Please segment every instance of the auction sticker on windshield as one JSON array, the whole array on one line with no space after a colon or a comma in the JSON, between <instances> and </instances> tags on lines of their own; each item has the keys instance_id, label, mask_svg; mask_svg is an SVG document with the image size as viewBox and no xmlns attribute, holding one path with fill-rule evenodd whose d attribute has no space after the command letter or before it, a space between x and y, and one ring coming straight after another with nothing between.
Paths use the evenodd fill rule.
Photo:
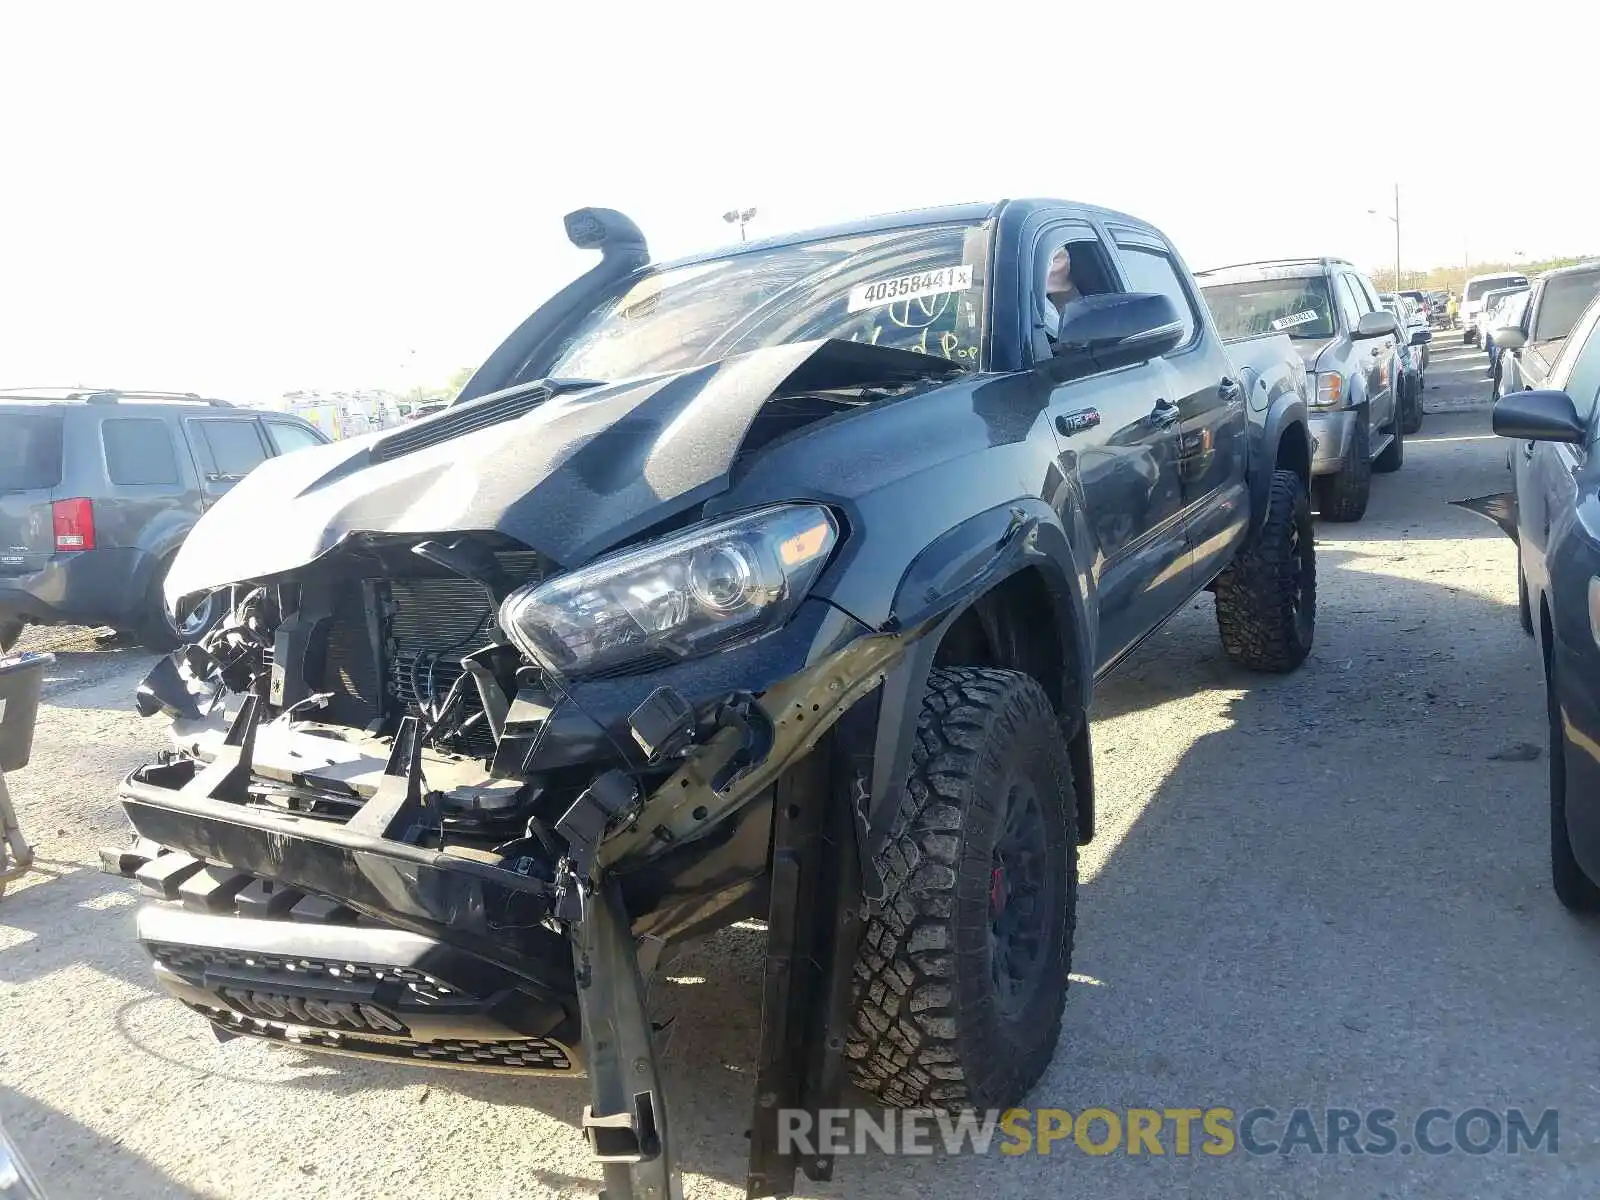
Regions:
<instances>
[{"instance_id":1,"label":"auction sticker on windshield","mask_svg":"<svg viewBox=\"0 0 1600 1200\"><path fill-rule=\"evenodd\" d=\"M1275 332L1280 332L1286 329L1317 321L1321 315L1314 310L1305 310L1273 320L1270 324L1270 328Z\"/></svg>"},{"instance_id":2,"label":"auction sticker on windshield","mask_svg":"<svg viewBox=\"0 0 1600 1200\"><path fill-rule=\"evenodd\" d=\"M847 312L855 312L899 301L906 301L951 292L967 290L972 287L972 265L963 264L904 275L896 278L874 281L856 286L850 290Z\"/></svg>"}]
</instances>

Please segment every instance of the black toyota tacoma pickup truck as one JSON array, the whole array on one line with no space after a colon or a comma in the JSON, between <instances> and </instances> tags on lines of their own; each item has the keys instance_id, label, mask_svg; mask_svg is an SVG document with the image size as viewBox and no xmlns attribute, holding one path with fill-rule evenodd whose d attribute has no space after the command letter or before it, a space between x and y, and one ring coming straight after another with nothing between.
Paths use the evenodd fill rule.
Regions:
<instances>
[{"instance_id":1,"label":"black toyota tacoma pickup truck","mask_svg":"<svg viewBox=\"0 0 1600 1200\"><path fill-rule=\"evenodd\" d=\"M1017 1103L1047 1066L1060 1031L1074 933L1078 846L1094 833L1089 713L1094 682L1201 589L1213 590L1223 645L1245 667L1286 672L1309 653L1316 610L1305 370L1281 334L1224 345L1182 259L1148 223L1085 205L1031 199L900 214L651 266L640 230L618 212L586 208L567 217L568 237L602 259L518 327L441 414L263 464L201 519L167 578L170 604L225 590L228 617L201 642L160 661L139 690L140 709L173 717L174 749L130 774L119 791L136 836L105 859L155 895L136 925L164 987L229 1034L416 1064L590 1076L583 1125L614 1199L669 1196L676 1183L644 985L685 941L753 916L769 926L748 1187L752 1196L788 1192L797 1169L826 1178L831 1158L795 1158L777 1136L781 1110L831 1106L848 1076L889 1105L994 1108Z\"/></svg>"}]
</instances>

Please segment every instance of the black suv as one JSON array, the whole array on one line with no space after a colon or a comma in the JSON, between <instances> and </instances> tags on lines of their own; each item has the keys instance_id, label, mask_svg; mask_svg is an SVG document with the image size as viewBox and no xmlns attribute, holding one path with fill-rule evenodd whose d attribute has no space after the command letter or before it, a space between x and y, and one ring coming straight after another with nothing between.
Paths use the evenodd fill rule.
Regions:
<instances>
[{"instance_id":1,"label":"black suv","mask_svg":"<svg viewBox=\"0 0 1600 1200\"><path fill-rule=\"evenodd\" d=\"M262 460L329 440L306 422L290 415L235 408L225 401L173 393L31 389L25 392L0 392L0 650L13 644L26 624L109 625L160 651L205 632L219 614L208 599L172 617L163 603L162 586L168 565L202 512Z\"/></svg>"}]
</instances>

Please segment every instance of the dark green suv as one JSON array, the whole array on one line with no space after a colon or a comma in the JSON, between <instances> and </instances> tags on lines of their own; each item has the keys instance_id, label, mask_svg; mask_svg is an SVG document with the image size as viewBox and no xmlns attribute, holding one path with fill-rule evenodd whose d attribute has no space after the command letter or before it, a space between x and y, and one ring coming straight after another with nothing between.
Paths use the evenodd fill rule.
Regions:
<instances>
[{"instance_id":1,"label":"dark green suv","mask_svg":"<svg viewBox=\"0 0 1600 1200\"><path fill-rule=\"evenodd\" d=\"M172 393L32 389L25 392L0 392L0 650L13 644L26 624L110 625L154 649L169 649L205 631L218 617L209 599L173 618L162 601L162 583L173 556L205 508L264 459L328 441L324 435L297 416L235 407L225 401Z\"/></svg>"}]
</instances>

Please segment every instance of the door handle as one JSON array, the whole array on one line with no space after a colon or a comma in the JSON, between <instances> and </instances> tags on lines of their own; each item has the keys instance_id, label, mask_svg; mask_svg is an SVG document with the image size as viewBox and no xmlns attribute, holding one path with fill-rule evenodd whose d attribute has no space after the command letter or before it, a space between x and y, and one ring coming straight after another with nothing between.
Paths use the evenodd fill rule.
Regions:
<instances>
[{"instance_id":1,"label":"door handle","mask_svg":"<svg viewBox=\"0 0 1600 1200\"><path fill-rule=\"evenodd\" d=\"M1525 460L1531 460L1534 454L1536 446L1535 442L1530 440L1526 442L1523 448L1523 456Z\"/></svg>"},{"instance_id":2,"label":"door handle","mask_svg":"<svg viewBox=\"0 0 1600 1200\"><path fill-rule=\"evenodd\" d=\"M1150 423L1158 427L1164 427L1169 426L1177 421L1180 415L1179 407L1168 399L1160 398L1156 403L1149 416Z\"/></svg>"},{"instance_id":3,"label":"door handle","mask_svg":"<svg viewBox=\"0 0 1600 1200\"><path fill-rule=\"evenodd\" d=\"M1241 396L1243 391L1242 385L1234 379L1224 376L1220 382L1219 387L1220 398L1225 402L1233 402Z\"/></svg>"},{"instance_id":4,"label":"door handle","mask_svg":"<svg viewBox=\"0 0 1600 1200\"><path fill-rule=\"evenodd\" d=\"M1383 347L1375 347L1370 352L1371 357L1378 357L1383 351Z\"/></svg>"}]
</instances>

